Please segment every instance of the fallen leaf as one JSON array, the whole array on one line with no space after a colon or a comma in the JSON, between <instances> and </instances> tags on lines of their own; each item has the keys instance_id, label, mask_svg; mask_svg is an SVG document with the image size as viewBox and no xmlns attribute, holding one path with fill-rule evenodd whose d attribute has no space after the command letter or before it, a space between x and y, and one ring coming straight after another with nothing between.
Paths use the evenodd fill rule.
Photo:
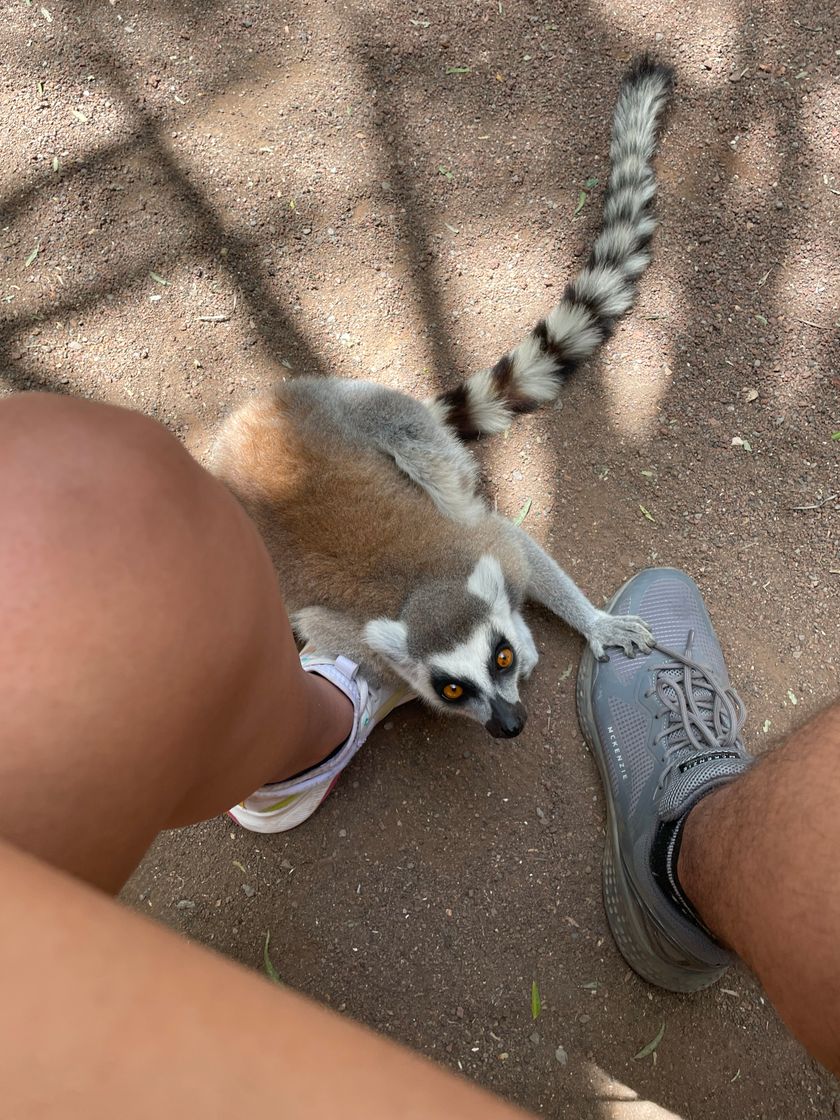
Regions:
<instances>
[{"instance_id":1,"label":"fallen leaf","mask_svg":"<svg viewBox=\"0 0 840 1120\"><path fill-rule=\"evenodd\" d=\"M445 71L447 75L461 75L471 73L471 68L463 66L448 66Z\"/></svg>"},{"instance_id":2,"label":"fallen leaf","mask_svg":"<svg viewBox=\"0 0 840 1120\"><path fill-rule=\"evenodd\" d=\"M588 195L585 191L581 190L579 193L578 201L575 209L573 213L573 217L578 215L577 214L581 211L585 204L587 200Z\"/></svg>"},{"instance_id":3,"label":"fallen leaf","mask_svg":"<svg viewBox=\"0 0 840 1120\"><path fill-rule=\"evenodd\" d=\"M282 982L278 973L269 956L270 931L266 931L263 956L264 962L264 968L267 975L275 984L281 984Z\"/></svg>"},{"instance_id":4,"label":"fallen leaf","mask_svg":"<svg viewBox=\"0 0 840 1120\"><path fill-rule=\"evenodd\" d=\"M645 518L651 522L655 523L655 519L648 509L643 505L639 503L639 508Z\"/></svg>"},{"instance_id":5,"label":"fallen leaf","mask_svg":"<svg viewBox=\"0 0 840 1120\"><path fill-rule=\"evenodd\" d=\"M81 122L85 123L88 121L88 117L80 110L76 109L72 109L72 113L75 118Z\"/></svg>"},{"instance_id":6,"label":"fallen leaf","mask_svg":"<svg viewBox=\"0 0 840 1120\"><path fill-rule=\"evenodd\" d=\"M798 703L797 697L790 688L787 692L787 695L793 705L796 706Z\"/></svg>"},{"instance_id":7,"label":"fallen leaf","mask_svg":"<svg viewBox=\"0 0 840 1120\"><path fill-rule=\"evenodd\" d=\"M154 271L150 271L149 274L150 278L156 283L162 286L169 286L170 282L160 275Z\"/></svg>"},{"instance_id":8,"label":"fallen leaf","mask_svg":"<svg viewBox=\"0 0 840 1120\"><path fill-rule=\"evenodd\" d=\"M590 190L597 186L600 180L596 177L590 177L585 181L584 185L584 189Z\"/></svg>"},{"instance_id":9,"label":"fallen leaf","mask_svg":"<svg viewBox=\"0 0 840 1120\"><path fill-rule=\"evenodd\" d=\"M746 403L750 403L754 401L759 398L759 393L757 389L753 388L749 388L744 390L745 400Z\"/></svg>"},{"instance_id":10,"label":"fallen leaf","mask_svg":"<svg viewBox=\"0 0 840 1120\"><path fill-rule=\"evenodd\" d=\"M244 865L238 860L232 860L232 864L239 869L244 873L246 873L246 869Z\"/></svg>"},{"instance_id":11,"label":"fallen leaf","mask_svg":"<svg viewBox=\"0 0 840 1120\"><path fill-rule=\"evenodd\" d=\"M40 242L32 249L26 258L24 263L24 267L28 267L34 262L37 257L39 253L40 247Z\"/></svg>"},{"instance_id":12,"label":"fallen leaf","mask_svg":"<svg viewBox=\"0 0 840 1120\"><path fill-rule=\"evenodd\" d=\"M537 984L533 979L531 987L531 1008L532 1020L536 1020L540 1015L542 1008L541 998Z\"/></svg>"},{"instance_id":13,"label":"fallen leaf","mask_svg":"<svg viewBox=\"0 0 840 1120\"><path fill-rule=\"evenodd\" d=\"M517 515L513 520L513 525L521 525L527 516L532 506L532 499L528 497Z\"/></svg>"},{"instance_id":14,"label":"fallen leaf","mask_svg":"<svg viewBox=\"0 0 840 1120\"><path fill-rule=\"evenodd\" d=\"M664 1020L656 1036L636 1054L633 1056L633 1060L640 1060L654 1053L661 1042L665 1032L666 1027L666 1023Z\"/></svg>"},{"instance_id":15,"label":"fallen leaf","mask_svg":"<svg viewBox=\"0 0 840 1120\"><path fill-rule=\"evenodd\" d=\"M756 321L760 323L761 325L766 327L768 324L768 320L764 315L760 314L756 314L755 317Z\"/></svg>"},{"instance_id":16,"label":"fallen leaf","mask_svg":"<svg viewBox=\"0 0 840 1120\"><path fill-rule=\"evenodd\" d=\"M448 169L441 164L438 169L439 174L445 177L448 181L452 181L453 177L454 177L452 171Z\"/></svg>"},{"instance_id":17,"label":"fallen leaf","mask_svg":"<svg viewBox=\"0 0 840 1120\"><path fill-rule=\"evenodd\" d=\"M832 441L840 441L840 431L835 431L837 432L832 433L831 438Z\"/></svg>"},{"instance_id":18,"label":"fallen leaf","mask_svg":"<svg viewBox=\"0 0 840 1120\"><path fill-rule=\"evenodd\" d=\"M771 720L767 719L763 722L763 727L762 729L765 734L769 731L771 724Z\"/></svg>"}]
</instances>

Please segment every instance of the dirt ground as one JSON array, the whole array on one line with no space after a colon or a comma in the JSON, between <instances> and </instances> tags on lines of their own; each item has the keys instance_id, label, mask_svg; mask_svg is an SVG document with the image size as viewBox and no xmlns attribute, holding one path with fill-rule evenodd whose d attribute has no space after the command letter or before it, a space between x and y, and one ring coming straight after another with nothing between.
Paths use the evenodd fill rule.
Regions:
<instances>
[{"instance_id":1,"label":"dirt ground","mask_svg":"<svg viewBox=\"0 0 840 1120\"><path fill-rule=\"evenodd\" d=\"M531 500L525 525L599 602L642 565L684 566L703 587L749 713L748 743L760 753L837 694L840 674L840 479L838 331L840 320L840 19L832 2L490 1L423 7L392 0L342 2L2 2L0 92L5 123L0 184L0 392L40 388L112 401L157 416L200 458L222 412L254 388L301 371L363 377L425 395L494 360L553 304L596 233L614 92L630 55L649 47L676 66L680 80L658 164L662 224L638 305L560 403L481 448L489 494L512 516ZM482 730L408 709L387 721L312 822L283 838L257 838L220 819L161 838L124 892L127 904L259 971L267 932L273 961L286 982L532 1109L557 1118L796 1118L840 1114L840 1088L790 1039L752 978L738 967L717 988L688 999L649 988L626 969L609 936L600 900L601 791L574 716L573 687L581 641L545 616L536 620L543 661L528 693L529 727L514 743L491 741ZM633 1058L666 1024L654 1056ZM532 1021L531 982L540 989L543 1013Z\"/></svg>"}]
</instances>

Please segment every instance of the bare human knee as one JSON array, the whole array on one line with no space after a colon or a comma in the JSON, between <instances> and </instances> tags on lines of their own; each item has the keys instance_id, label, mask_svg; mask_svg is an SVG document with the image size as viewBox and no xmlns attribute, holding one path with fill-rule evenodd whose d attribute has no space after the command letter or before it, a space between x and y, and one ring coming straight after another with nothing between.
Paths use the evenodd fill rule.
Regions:
<instances>
[{"instance_id":1,"label":"bare human knee","mask_svg":"<svg viewBox=\"0 0 840 1120\"><path fill-rule=\"evenodd\" d=\"M70 399L29 393L0 401L0 670L8 703L0 729L0 834L66 869L112 887L183 801L187 789L217 764L214 746L237 721L236 699L244 697L263 653L262 632L272 629L265 606L276 593L278 623L283 615L270 562L250 521L224 488L198 466L165 429L136 413ZM87 870L101 864L101 835L108 834L115 858L100 874ZM68 809L62 832L54 823L55 797ZM130 794L111 807L116 792L130 783ZM131 813L143 813L143 827L131 828ZM120 833L132 838L125 853L120 853ZM83 824L98 817L98 830Z\"/></svg>"},{"instance_id":2,"label":"bare human knee","mask_svg":"<svg viewBox=\"0 0 840 1120\"><path fill-rule=\"evenodd\" d=\"M79 638L105 613L119 614L143 604L143 622L150 628L180 603L192 613L191 625L200 628L211 595L219 596L219 565L212 560L231 546L229 524L241 516L239 508L221 487L205 473L163 427L139 414L103 405L43 394L24 394L0 402L0 515L4 529L0 546L0 569L4 575L0 604L7 625L23 605L36 609L39 603L52 605L52 625L73 625Z\"/></svg>"}]
</instances>

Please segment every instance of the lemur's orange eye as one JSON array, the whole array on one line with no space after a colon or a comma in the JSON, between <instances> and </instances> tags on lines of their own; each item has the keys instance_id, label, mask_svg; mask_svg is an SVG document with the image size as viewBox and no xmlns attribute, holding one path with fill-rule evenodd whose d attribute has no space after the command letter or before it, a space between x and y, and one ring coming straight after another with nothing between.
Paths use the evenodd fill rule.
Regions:
<instances>
[{"instance_id":1,"label":"lemur's orange eye","mask_svg":"<svg viewBox=\"0 0 840 1120\"><path fill-rule=\"evenodd\" d=\"M445 685L442 690L442 693L445 698L452 701L460 699L463 694L463 688L459 683L451 682Z\"/></svg>"},{"instance_id":2,"label":"lemur's orange eye","mask_svg":"<svg viewBox=\"0 0 840 1120\"><path fill-rule=\"evenodd\" d=\"M508 647L503 647L496 653L496 663L499 668L506 669L510 667L513 663L514 658L513 651Z\"/></svg>"}]
</instances>

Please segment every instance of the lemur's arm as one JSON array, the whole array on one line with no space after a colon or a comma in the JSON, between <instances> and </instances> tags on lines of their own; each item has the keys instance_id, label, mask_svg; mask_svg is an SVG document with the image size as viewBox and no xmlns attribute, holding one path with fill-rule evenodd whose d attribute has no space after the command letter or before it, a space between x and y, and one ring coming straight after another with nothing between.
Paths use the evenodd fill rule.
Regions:
<instances>
[{"instance_id":1,"label":"lemur's arm","mask_svg":"<svg viewBox=\"0 0 840 1120\"><path fill-rule=\"evenodd\" d=\"M595 656L604 660L606 647L620 646L629 657L638 649L646 653L653 641L653 636L645 621L635 616L613 616L595 607L573 581L545 551L526 532L514 526L510 526L525 554L530 568L527 589L527 596L545 606L585 636Z\"/></svg>"}]
</instances>

